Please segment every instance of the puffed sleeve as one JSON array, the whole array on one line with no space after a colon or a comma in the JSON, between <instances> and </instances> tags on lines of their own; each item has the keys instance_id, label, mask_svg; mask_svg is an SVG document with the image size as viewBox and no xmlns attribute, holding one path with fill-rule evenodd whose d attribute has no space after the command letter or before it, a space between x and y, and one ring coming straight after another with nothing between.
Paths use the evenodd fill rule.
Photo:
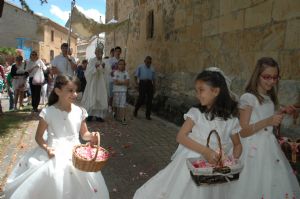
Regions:
<instances>
[{"instance_id":1,"label":"puffed sleeve","mask_svg":"<svg viewBox=\"0 0 300 199\"><path fill-rule=\"evenodd\" d=\"M48 121L47 111L48 113L48 107L44 108L43 108L40 113L39 116L43 119L48 123L47 119Z\"/></svg>"},{"instance_id":2,"label":"puffed sleeve","mask_svg":"<svg viewBox=\"0 0 300 199\"><path fill-rule=\"evenodd\" d=\"M188 117L189 118L195 123L199 120L200 112L200 110L196 108L192 108L185 114L183 115L185 121Z\"/></svg>"},{"instance_id":3,"label":"puffed sleeve","mask_svg":"<svg viewBox=\"0 0 300 199\"><path fill-rule=\"evenodd\" d=\"M84 119L88 117L88 113L87 113L86 109L85 109L82 107L80 107L82 111L81 117L81 121L86 120Z\"/></svg>"},{"instance_id":4,"label":"puffed sleeve","mask_svg":"<svg viewBox=\"0 0 300 199\"><path fill-rule=\"evenodd\" d=\"M254 107L255 107L256 103L257 103L257 99L255 95L254 97L254 95L249 93L247 93L243 94L240 98L239 104L239 108L242 109L246 108L247 106Z\"/></svg>"}]
</instances>

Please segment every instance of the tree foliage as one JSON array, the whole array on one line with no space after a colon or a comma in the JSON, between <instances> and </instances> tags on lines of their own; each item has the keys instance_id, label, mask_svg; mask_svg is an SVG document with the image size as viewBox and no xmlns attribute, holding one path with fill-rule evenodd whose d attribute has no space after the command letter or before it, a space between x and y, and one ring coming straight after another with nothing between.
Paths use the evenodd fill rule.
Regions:
<instances>
[{"instance_id":1,"label":"tree foliage","mask_svg":"<svg viewBox=\"0 0 300 199\"><path fill-rule=\"evenodd\" d=\"M33 12L28 5L26 1L27 0L19 0L23 9L24 9L28 12L33 13ZM48 3L47 1L49 0L40 0L40 2L41 4Z\"/></svg>"},{"instance_id":2,"label":"tree foliage","mask_svg":"<svg viewBox=\"0 0 300 199\"><path fill-rule=\"evenodd\" d=\"M16 49L14 48L4 47L0 47L0 54L5 55L14 55L12 56L16 55Z\"/></svg>"}]
</instances>

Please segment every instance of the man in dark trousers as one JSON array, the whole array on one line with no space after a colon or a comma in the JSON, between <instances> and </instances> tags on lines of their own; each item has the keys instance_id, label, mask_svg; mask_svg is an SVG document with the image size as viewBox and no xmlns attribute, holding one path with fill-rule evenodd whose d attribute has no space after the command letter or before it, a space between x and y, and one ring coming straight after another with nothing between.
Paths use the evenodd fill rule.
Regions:
<instances>
[{"instance_id":1,"label":"man in dark trousers","mask_svg":"<svg viewBox=\"0 0 300 199\"><path fill-rule=\"evenodd\" d=\"M154 93L155 87L155 72L152 66L151 67L152 59L150 56L146 56L144 62L144 64L141 64L137 67L135 75L135 83L137 84L138 88L139 94L137 102L135 106L134 115L136 118L139 109L146 99L146 119L151 120L150 114L151 116L152 101Z\"/></svg>"}]
</instances>

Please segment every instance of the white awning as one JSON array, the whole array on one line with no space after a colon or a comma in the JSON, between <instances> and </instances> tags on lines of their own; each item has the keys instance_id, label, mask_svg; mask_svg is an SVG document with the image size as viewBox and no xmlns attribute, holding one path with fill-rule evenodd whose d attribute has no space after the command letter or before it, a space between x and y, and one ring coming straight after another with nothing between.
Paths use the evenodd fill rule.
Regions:
<instances>
[{"instance_id":1,"label":"white awning","mask_svg":"<svg viewBox=\"0 0 300 199\"><path fill-rule=\"evenodd\" d=\"M95 35L97 35L104 32L109 32L113 31L119 27L125 25L130 21L127 19L123 21L119 22L113 19L113 23L112 20L108 23L106 24L102 24L98 23L92 19L88 18L76 8L76 5L73 9L72 16L72 22L71 26L72 32L74 32L85 38L89 38ZM67 21L66 27L68 27L70 18L69 17L68 23Z\"/></svg>"}]
</instances>

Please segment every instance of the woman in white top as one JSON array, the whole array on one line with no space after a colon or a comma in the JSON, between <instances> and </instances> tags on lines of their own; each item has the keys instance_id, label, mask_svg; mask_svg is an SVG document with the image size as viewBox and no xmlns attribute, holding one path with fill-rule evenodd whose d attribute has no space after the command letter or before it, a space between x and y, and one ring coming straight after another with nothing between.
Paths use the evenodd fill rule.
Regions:
<instances>
[{"instance_id":1,"label":"woman in white top","mask_svg":"<svg viewBox=\"0 0 300 199\"><path fill-rule=\"evenodd\" d=\"M45 69L46 71L46 67L45 65L41 59L40 60L36 51L32 51L30 55L30 59L28 60L26 69L29 74L29 82L31 91L32 99L32 104L33 112L38 112L38 106L40 101L40 97L42 85L42 83L35 83L33 80L34 75L41 69L44 71Z\"/></svg>"}]
</instances>

